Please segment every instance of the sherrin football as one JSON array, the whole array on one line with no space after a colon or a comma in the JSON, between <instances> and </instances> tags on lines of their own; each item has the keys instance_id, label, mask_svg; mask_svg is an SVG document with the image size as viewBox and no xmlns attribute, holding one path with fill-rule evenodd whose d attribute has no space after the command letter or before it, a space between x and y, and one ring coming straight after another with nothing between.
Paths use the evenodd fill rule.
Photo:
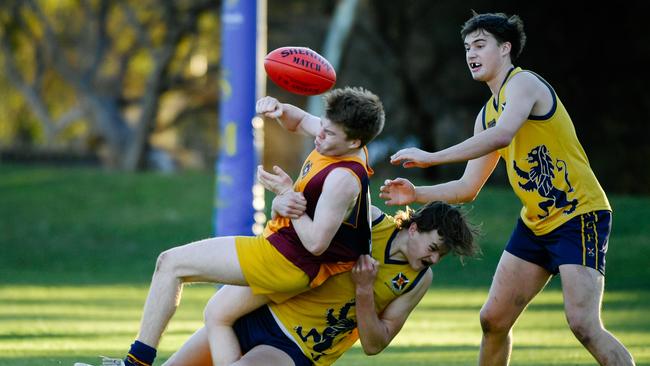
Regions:
<instances>
[{"instance_id":1,"label":"sherrin football","mask_svg":"<svg viewBox=\"0 0 650 366\"><path fill-rule=\"evenodd\" d=\"M334 69L328 61L316 52L306 47L281 47L269 53L264 60L264 66L268 76L273 82L282 88L290 92L302 95L315 95L320 94L332 88L336 81L336 74Z\"/></svg>"}]
</instances>

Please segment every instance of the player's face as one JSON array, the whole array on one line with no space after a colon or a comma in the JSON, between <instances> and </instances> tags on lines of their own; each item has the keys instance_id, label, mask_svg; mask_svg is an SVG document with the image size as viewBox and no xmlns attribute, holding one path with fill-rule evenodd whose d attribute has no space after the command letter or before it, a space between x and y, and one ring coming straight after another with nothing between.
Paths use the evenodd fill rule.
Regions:
<instances>
[{"instance_id":1,"label":"player's face","mask_svg":"<svg viewBox=\"0 0 650 366\"><path fill-rule=\"evenodd\" d=\"M413 223L409 229L409 242L407 246L407 251L406 256L410 266L414 269L419 271L433 265L437 264L449 251L447 247L443 242L442 237L438 234L438 230L435 230L423 232L418 231L415 223Z\"/></svg>"},{"instance_id":2,"label":"player's face","mask_svg":"<svg viewBox=\"0 0 650 366\"><path fill-rule=\"evenodd\" d=\"M341 156L349 154L354 149L359 147L358 140L348 140L346 134L341 126L331 122L330 120L325 117L321 117L321 129L314 142L316 150L321 154L327 156Z\"/></svg>"},{"instance_id":3,"label":"player's face","mask_svg":"<svg viewBox=\"0 0 650 366\"><path fill-rule=\"evenodd\" d=\"M482 29L479 29L465 36L464 44L466 52L466 61L472 76L474 80L486 82L491 80L498 75L498 73L506 60L505 57L509 55L509 50L510 44L506 42L500 45L492 34Z\"/></svg>"}]
</instances>

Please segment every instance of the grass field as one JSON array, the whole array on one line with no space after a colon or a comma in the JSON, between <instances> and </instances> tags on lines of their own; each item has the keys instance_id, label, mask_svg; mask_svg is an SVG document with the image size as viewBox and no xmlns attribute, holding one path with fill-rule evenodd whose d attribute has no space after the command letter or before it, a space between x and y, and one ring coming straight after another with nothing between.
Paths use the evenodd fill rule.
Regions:
<instances>
[{"instance_id":1,"label":"grass field","mask_svg":"<svg viewBox=\"0 0 650 366\"><path fill-rule=\"evenodd\" d=\"M71 365L74 360L97 361L97 354L121 356L135 336L149 280L157 254L163 249L210 235L214 179L209 174L191 173L182 175L138 174L117 174L94 169L34 167L0 164L0 365ZM338 365L475 365L480 337L478 312L487 292L491 276L518 212L519 202L506 187L499 189L486 189L470 207L472 222L481 223L484 235L480 240L485 255L462 266L455 260L447 259L436 267L433 287L389 348L378 356L366 357L357 346L339 361ZM650 197L609 196L615 211L614 224L607 261L608 270L603 315L606 326L627 345L640 365L650 365L650 224ZM558 281L554 279L546 290L534 301L516 326L512 365L593 365L594 361L573 337L564 320ZM211 285L186 286L182 303L160 346L158 364L168 357L201 323L203 305L215 290Z\"/></svg>"}]
</instances>

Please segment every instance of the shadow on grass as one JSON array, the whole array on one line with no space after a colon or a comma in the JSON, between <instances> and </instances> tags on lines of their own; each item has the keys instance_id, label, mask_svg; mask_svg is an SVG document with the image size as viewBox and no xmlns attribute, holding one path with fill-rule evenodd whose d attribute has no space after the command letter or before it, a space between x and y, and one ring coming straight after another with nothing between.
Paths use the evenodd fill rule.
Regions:
<instances>
[{"instance_id":1,"label":"shadow on grass","mask_svg":"<svg viewBox=\"0 0 650 366\"><path fill-rule=\"evenodd\" d=\"M456 366L475 365L478 352L478 346L472 345L428 345L426 346L391 346L380 354L372 357L365 355L359 347L354 347L343 356L335 365L339 366L352 366L405 365L414 366L435 365ZM71 365L75 362L87 362L96 365L100 364L99 357L90 357L86 354L81 356L52 356L8 357L0 358L0 363L11 365L35 366L54 365ZM555 362L528 360L516 364L531 366L564 365L592 365L594 361L587 359L582 361L567 357L560 356L575 349L572 347L553 346L549 347L541 346L531 347L516 347L515 352L527 350L544 353L555 352L559 355ZM154 365L160 365L171 355L162 353Z\"/></svg>"},{"instance_id":2,"label":"shadow on grass","mask_svg":"<svg viewBox=\"0 0 650 366\"><path fill-rule=\"evenodd\" d=\"M106 334L98 334L96 330L88 330L86 331L54 332L50 331L46 333L33 333L19 334L15 333L5 334L0 334L0 340L35 340L39 342L46 342L49 340L61 339L68 340L78 340L91 341L96 340L98 345L99 344L106 339ZM131 339L135 334L130 330L120 331L110 330L110 337L114 338ZM186 337L188 333L187 329L165 330L165 336L179 336ZM0 365L4 365L1 361ZM2 359L0 356L0 362Z\"/></svg>"},{"instance_id":3,"label":"shadow on grass","mask_svg":"<svg viewBox=\"0 0 650 366\"><path fill-rule=\"evenodd\" d=\"M358 346L352 349L335 365L358 365L362 366L381 365L443 365L447 366L476 365L479 351L478 345L428 345L424 346L391 346L378 355L371 357L366 356ZM531 359L517 360L516 365L538 366L559 365L593 365L594 361L588 356L587 352L574 346L515 346L514 353L534 352L540 354L539 360ZM554 361L549 361L548 354L554 354ZM576 356L583 359L576 359Z\"/></svg>"}]
</instances>

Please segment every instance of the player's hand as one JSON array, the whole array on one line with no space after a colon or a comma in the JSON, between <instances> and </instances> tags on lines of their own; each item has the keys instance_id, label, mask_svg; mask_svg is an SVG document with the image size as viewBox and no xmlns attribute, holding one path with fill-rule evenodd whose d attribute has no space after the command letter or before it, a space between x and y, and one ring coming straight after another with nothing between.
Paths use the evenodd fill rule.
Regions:
<instances>
[{"instance_id":1,"label":"player's hand","mask_svg":"<svg viewBox=\"0 0 650 366\"><path fill-rule=\"evenodd\" d=\"M256 103L256 113L264 116L270 118L280 118L283 114L283 104L281 103L275 98L268 96L259 99Z\"/></svg>"},{"instance_id":2,"label":"player's hand","mask_svg":"<svg viewBox=\"0 0 650 366\"><path fill-rule=\"evenodd\" d=\"M280 195L286 192L293 190L293 182L290 176L279 167L277 166L273 166L273 173L265 171L262 165L259 165L257 171L257 177L259 182L267 189L277 195Z\"/></svg>"},{"instance_id":3,"label":"player's hand","mask_svg":"<svg viewBox=\"0 0 650 366\"><path fill-rule=\"evenodd\" d=\"M302 193L302 192L289 191L281 195L275 197L272 202L273 219L278 216L296 219L303 215L306 209L307 202Z\"/></svg>"},{"instance_id":4,"label":"player's hand","mask_svg":"<svg viewBox=\"0 0 650 366\"><path fill-rule=\"evenodd\" d=\"M417 148L406 148L399 151L392 155L390 160L391 164L396 165L401 165L405 168L409 168L416 167L424 168L433 165L433 162L431 158L432 153L427 152Z\"/></svg>"},{"instance_id":5,"label":"player's hand","mask_svg":"<svg viewBox=\"0 0 650 366\"><path fill-rule=\"evenodd\" d=\"M366 254L367 255L361 255L353 267L351 271L351 277L353 282L355 283L356 287L360 287L371 288L374 286L374 282L378 272L378 261Z\"/></svg>"},{"instance_id":6,"label":"player's hand","mask_svg":"<svg viewBox=\"0 0 650 366\"><path fill-rule=\"evenodd\" d=\"M391 180L389 179L385 180L384 184L380 188L379 197L385 200L387 205L406 205L416 201L416 194L415 187L409 180L402 178L398 178Z\"/></svg>"}]
</instances>

